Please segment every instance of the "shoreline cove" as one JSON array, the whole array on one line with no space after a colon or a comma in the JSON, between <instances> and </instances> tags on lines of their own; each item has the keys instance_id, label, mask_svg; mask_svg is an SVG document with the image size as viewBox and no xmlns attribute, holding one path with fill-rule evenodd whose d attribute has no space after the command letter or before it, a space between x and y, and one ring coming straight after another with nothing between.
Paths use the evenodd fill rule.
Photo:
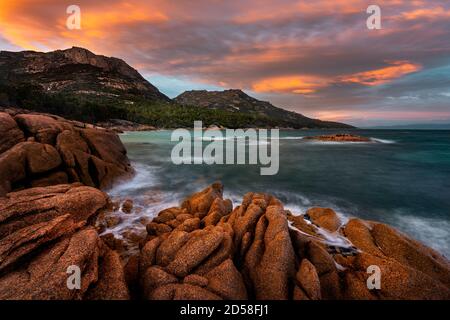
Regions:
<instances>
[{"instance_id":1,"label":"shoreline cove","mask_svg":"<svg viewBox=\"0 0 450 320\"><path fill-rule=\"evenodd\" d=\"M424 230L430 241L434 236L448 238L444 223L432 223L433 228L445 228L437 232L425 227L419 218L422 203L430 203L430 194L435 199L426 212L429 219L446 218L439 214L439 205L447 206L435 174L447 166L447 159L440 146L447 140L435 132L417 135L392 133L376 134L378 139L396 140L395 144L371 143L364 144L312 145L302 139L280 139L280 172L273 176L260 176L257 166L175 166L168 156L174 144L170 139L170 132L137 132L119 137L113 132L44 114L1 114L0 130L6 133L0 164L2 177L0 204L0 299L25 300L297 300L450 299L450 262L442 254L398 231L387 220L402 216L397 223ZM369 286L369 270L375 270L378 284ZM422 177L420 188L404 178ZM280 132L280 138L305 134ZM317 136L322 132L308 132ZM22 169L24 176L16 175Z\"/></svg>"}]
</instances>

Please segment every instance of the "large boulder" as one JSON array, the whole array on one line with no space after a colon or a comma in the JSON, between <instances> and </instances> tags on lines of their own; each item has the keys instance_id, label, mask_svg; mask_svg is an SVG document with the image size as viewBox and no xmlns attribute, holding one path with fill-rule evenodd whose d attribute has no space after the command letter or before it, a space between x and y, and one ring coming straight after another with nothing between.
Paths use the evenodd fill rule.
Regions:
<instances>
[{"instance_id":1,"label":"large boulder","mask_svg":"<svg viewBox=\"0 0 450 320\"><path fill-rule=\"evenodd\" d=\"M126 151L118 136L114 133L100 128L92 128L87 125L46 114L16 114L13 119L8 113L0 112L0 197L11 191L38 186L48 186L71 182L81 182L86 185L101 188L110 188L118 178L130 176L133 170L126 155Z\"/></svg>"},{"instance_id":2,"label":"large boulder","mask_svg":"<svg viewBox=\"0 0 450 320\"><path fill-rule=\"evenodd\" d=\"M27 137L34 137L36 141L41 143L55 145L57 135L61 132L66 129L71 130L72 126L69 122L61 121L59 117L46 115L36 114L20 114L15 116L15 119L18 124L24 131Z\"/></svg>"},{"instance_id":3,"label":"large boulder","mask_svg":"<svg viewBox=\"0 0 450 320\"><path fill-rule=\"evenodd\" d=\"M15 145L12 148L0 155L0 179L1 183L0 188L0 195L10 191L14 188L16 183L21 184L22 187L29 187L31 184L34 178L51 171L59 167L61 163L61 157L55 148L51 145L34 142L22 142Z\"/></svg>"},{"instance_id":4,"label":"large boulder","mask_svg":"<svg viewBox=\"0 0 450 320\"><path fill-rule=\"evenodd\" d=\"M0 112L0 154L7 150L11 148L18 143L24 141L25 139L23 132L19 128L17 124L14 120L10 115L6 113Z\"/></svg>"},{"instance_id":5,"label":"large boulder","mask_svg":"<svg viewBox=\"0 0 450 320\"><path fill-rule=\"evenodd\" d=\"M33 188L18 192L10 193L0 200L0 299L35 299L39 300L56 299L127 299L129 295L120 258L104 244L93 227L89 226L90 221L107 205L107 195L96 189L76 184L71 185L61 185L43 188ZM68 285L73 268L80 268L80 288L74 288Z\"/></svg>"}]
</instances>

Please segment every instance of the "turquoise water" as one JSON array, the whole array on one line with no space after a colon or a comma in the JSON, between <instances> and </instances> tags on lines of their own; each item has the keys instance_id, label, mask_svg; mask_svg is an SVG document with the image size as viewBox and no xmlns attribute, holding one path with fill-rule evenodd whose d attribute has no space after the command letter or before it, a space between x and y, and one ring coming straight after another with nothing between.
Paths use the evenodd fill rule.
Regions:
<instances>
[{"instance_id":1,"label":"turquoise water","mask_svg":"<svg viewBox=\"0 0 450 320\"><path fill-rule=\"evenodd\" d=\"M171 150L176 143L170 141L171 131L137 132L122 134L121 138L137 171L136 177L111 191L114 196L134 198L137 203L145 203L145 214L152 216L165 207L176 205L186 196L217 180L222 181L225 187L225 195L238 204L245 193L251 191L272 193L285 203L286 207L299 215L312 206L329 206L344 217L356 217L388 223L417 239L425 242L450 258L450 131L378 130L354 130L350 133L374 138L378 143L322 143L303 140L304 136L335 133L332 131L309 130L280 131L280 172L274 176L260 176L260 165L174 165L171 161ZM210 142L204 141L205 146Z\"/></svg>"}]
</instances>

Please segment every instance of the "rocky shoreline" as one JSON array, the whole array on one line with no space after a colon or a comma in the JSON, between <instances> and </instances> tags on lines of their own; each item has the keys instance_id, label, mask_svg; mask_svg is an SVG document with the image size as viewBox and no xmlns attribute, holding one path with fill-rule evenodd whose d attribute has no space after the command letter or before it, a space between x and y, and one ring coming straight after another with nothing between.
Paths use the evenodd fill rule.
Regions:
<instances>
[{"instance_id":1,"label":"rocky shoreline","mask_svg":"<svg viewBox=\"0 0 450 320\"><path fill-rule=\"evenodd\" d=\"M180 207L163 210L147 227L148 237L141 250L136 268L136 277L145 299L247 299L270 300L286 299L301 300L340 299L450 299L450 266L448 261L438 253L407 237L389 226L379 223L352 219L343 226L336 214L330 209L312 208L302 216L294 215L285 209L279 200L268 194L247 193L244 197L241 204L233 209L230 201L222 198L223 187L220 183L216 183L187 199ZM381 290L369 290L366 285L368 276L367 267L375 265L381 269ZM348 246L331 245L321 230L325 230L347 241Z\"/></svg>"},{"instance_id":2,"label":"rocky shoreline","mask_svg":"<svg viewBox=\"0 0 450 320\"><path fill-rule=\"evenodd\" d=\"M100 127L111 130L117 133L123 133L127 131L152 131L157 130L157 128L153 126L141 124L125 120L117 119L111 119L107 122L102 122L95 124L99 127Z\"/></svg>"},{"instance_id":3,"label":"rocky shoreline","mask_svg":"<svg viewBox=\"0 0 450 320\"><path fill-rule=\"evenodd\" d=\"M138 249L131 252L122 240L107 232L108 224L114 226L114 216L119 207L124 212L134 212L132 200L115 204L102 190L133 174L125 149L117 135L110 130L91 127L51 115L0 112L0 299L102 299L148 299L152 300L193 299L273 300L284 299L302 300L407 299L450 299L450 263L444 256L384 224L352 218L344 224L332 209L312 208L304 213L287 211L279 200L269 194L249 193L244 195L241 203L234 206L231 201L223 198L223 186L218 182L187 198L180 206L163 210L151 221L141 221L147 228L142 234L130 234L126 239ZM81 270L81 288L73 291L67 287L67 269L71 266L79 266ZM376 265L381 271L381 289L368 290L368 267Z\"/></svg>"}]
</instances>

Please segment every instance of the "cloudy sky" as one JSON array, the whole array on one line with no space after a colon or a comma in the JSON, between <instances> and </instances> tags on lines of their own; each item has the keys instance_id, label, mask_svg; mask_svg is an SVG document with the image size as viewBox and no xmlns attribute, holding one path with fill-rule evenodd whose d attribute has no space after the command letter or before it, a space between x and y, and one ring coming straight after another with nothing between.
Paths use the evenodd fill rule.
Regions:
<instances>
[{"instance_id":1,"label":"cloudy sky","mask_svg":"<svg viewBox=\"0 0 450 320\"><path fill-rule=\"evenodd\" d=\"M419 123L450 122L450 1L446 0L191 0L69 0L0 0L0 50L28 50L48 51L76 46L82 46L98 54L120 57L137 69L163 92L172 97L188 89L209 89L240 88L250 94L284 108L322 119L341 121L361 126ZM371 3L380 6L382 15L382 30L370 30L366 28L367 8ZM81 30L68 30L66 26L66 7L75 3L81 7Z\"/></svg>"}]
</instances>

